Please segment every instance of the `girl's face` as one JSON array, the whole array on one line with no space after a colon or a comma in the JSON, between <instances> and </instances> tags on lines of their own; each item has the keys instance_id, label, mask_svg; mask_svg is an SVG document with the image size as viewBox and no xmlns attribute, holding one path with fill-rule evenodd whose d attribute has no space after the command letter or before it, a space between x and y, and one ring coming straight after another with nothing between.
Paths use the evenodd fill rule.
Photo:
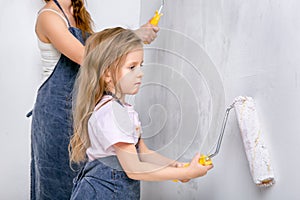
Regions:
<instances>
[{"instance_id":1,"label":"girl's face","mask_svg":"<svg viewBox=\"0 0 300 200\"><path fill-rule=\"evenodd\" d=\"M118 78L118 87L120 87L122 93L121 95L122 97L127 94L132 95L137 93L141 84L141 81L144 74L141 69L141 68L143 61L144 52L142 48L138 48L138 49L132 51L128 53L125 59L123 66L121 66L120 71Z\"/></svg>"}]
</instances>

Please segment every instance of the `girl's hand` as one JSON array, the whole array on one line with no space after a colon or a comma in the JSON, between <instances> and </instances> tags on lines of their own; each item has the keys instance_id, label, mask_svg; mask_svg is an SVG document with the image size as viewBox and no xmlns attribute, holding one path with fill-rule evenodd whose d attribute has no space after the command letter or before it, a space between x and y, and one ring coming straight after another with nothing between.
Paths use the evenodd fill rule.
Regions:
<instances>
[{"instance_id":1,"label":"girl's hand","mask_svg":"<svg viewBox=\"0 0 300 200\"><path fill-rule=\"evenodd\" d=\"M185 166L189 164L187 163L186 163L175 161L175 162L170 165L170 166L178 168L184 167Z\"/></svg>"},{"instance_id":2,"label":"girl's hand","mask_svg":"<svg viewBox=\"0 0 300 200\"><path fill-rule=\"evenodd\" d=\"M159 31L159 27L153 25L148 22L148 23L145 24L140 27L139 29L135 30L135 32L142 40L145 44L149 44L154 41L157 36L157 32Z\"/></svg>"},{"instance_id":3,"label":"girl's hand","mask_svg":"<svg viewBox=\"0 0 300 200\"><path fill-rule=\"evenodd\" d=\"M188 164L188 163L177 162L177 161L173 163L172 166L178 168L186 167ZM190 179L186 179L182 180L179 180L180 182L185 183L190 181Z\"/></svg>"},{"instance_id":4,"label":"girl's hand","mask_svg":"<svg viewBox=\"0 0 300 200\"><path fill-rule=\"evenodd\" d=\"M189 166L188 167L188 171L190 178L194 178L206 175L208 171L209 170L213 168L213 165L204 166L199 163L199 160L201 156L199 153L197 153L192 160Z\"/></svg>"}]
</instances>

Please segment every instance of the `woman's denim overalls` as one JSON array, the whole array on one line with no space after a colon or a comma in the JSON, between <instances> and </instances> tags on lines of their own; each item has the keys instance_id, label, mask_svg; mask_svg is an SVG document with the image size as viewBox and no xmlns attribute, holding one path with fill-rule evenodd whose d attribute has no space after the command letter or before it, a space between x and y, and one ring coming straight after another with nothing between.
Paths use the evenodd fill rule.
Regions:
<instances>
[{"instance_id":1,"label":"woman's denim overalls","mask_svg":"<svg viewBox=\"0 0 300 200\"><path fill-rule=\"evenodd\" d=\"M79 69L79 65L69 59L62 54L53 72L43 85L39 88L34 108L32 113L31 142L31 152L32 156L31 165L31 200L44 200L42 199L61 200L70 199L73 183L73 179L76 175L76 173L70 169L69 162L68 146L71 134L72 134L71 104L72 91L75 79ZM82 35L82 31L74 27L71 27L68 20L69 30L83 45L85 41ZM53 1L58 5L58 7L62 10L60 6L56 0ZM68 19L64 13L67 20Z\"/></svg>"}]
</instances>

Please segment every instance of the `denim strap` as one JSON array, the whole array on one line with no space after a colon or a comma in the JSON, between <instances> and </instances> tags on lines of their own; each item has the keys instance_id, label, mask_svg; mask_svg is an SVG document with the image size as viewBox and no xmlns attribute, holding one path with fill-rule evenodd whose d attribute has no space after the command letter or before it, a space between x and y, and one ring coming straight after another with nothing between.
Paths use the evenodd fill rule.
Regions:
<instances>
[{"instance_id":1,"label":"denim strap","mask_svg":"<svg viewBox=\"0 0 300 200\"><path fill-rule=\"evenodd\" d=\"M62 12L66 19L68 23L69 27L71 27L70 23L68 19L68 18L64 12L62 8L58 2L57 0L54 0L55 3Z\"/></svg>"}]
</instances>

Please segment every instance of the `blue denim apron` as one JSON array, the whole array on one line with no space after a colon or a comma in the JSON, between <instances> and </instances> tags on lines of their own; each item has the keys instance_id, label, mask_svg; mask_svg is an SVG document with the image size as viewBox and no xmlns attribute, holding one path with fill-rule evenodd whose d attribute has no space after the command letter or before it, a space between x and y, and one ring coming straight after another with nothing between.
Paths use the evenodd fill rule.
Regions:
<instances>
[{"instance_id":1,"label":"blue denim apron","mask_svg":"<svg viewBox=\"0 0 300 200\"><path fill-rule=\"evenodd\" d=\"M74 180L74 186L71 198L71 200L135 200L140 200L140 181L130 179L122 169L116 156L109 156L111 157L101 158L87 163L82 169Z\"/></svg>"},{"instance_id":2,"label":"blue denim apron","mask_svg":"<svg viewBox=\"0 0 300 200\"><path fill-rule=\"evenodd\" d=\"M60 200L69 199L70 197L73 185L73 178L76 176L76 172L72 171L69 164L68 146L72 132L72 120L71 116L72 98L72 91L75 79L79 69L79 65L62 54L53 72L50 76L39 89L32 114L31 137L31 200L44 200L42 199ZM83 45L85 42L81 30L71 26L68 20L69 30ZM57 1L54 0L58 7L62 10ZM68 19L64 13L67 20Z\"/></svg>"}]
</instances>

